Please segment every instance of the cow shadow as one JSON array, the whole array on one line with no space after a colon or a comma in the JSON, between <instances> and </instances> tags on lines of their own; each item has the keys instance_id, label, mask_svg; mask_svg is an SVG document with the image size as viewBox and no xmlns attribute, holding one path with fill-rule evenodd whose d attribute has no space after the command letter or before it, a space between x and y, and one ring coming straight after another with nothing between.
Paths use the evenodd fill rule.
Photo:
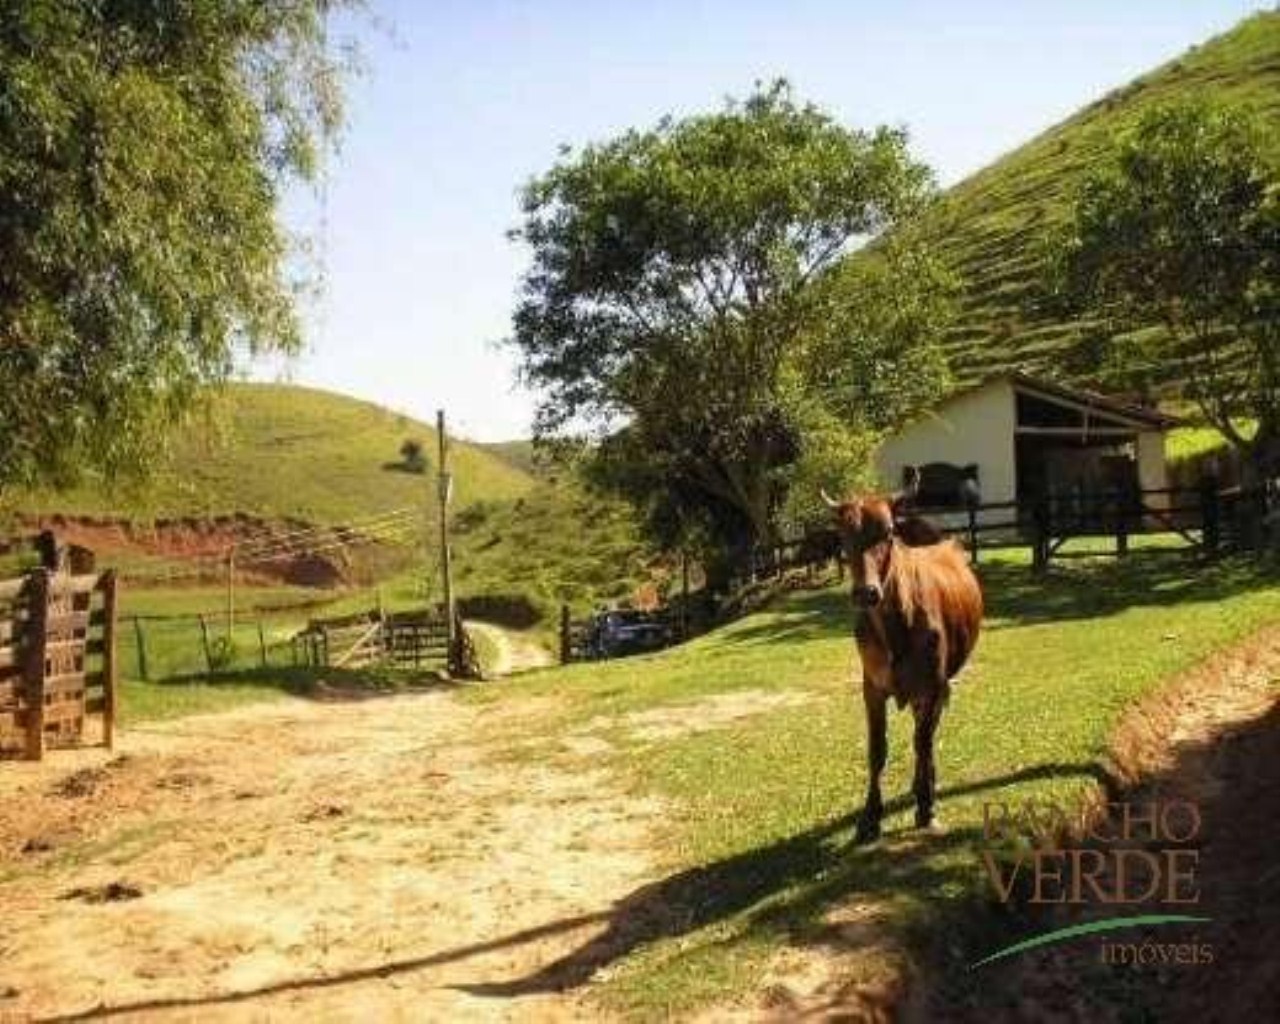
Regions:
<instances>
[{"instance_id":1,"label":"cow shadow","mask_svg":"<svg viewBox=\"0 0 1280 1024\"><path fill-rule=\"evenodd\" d=\"M958 923L971 905L947 897L958 885L969 882L973 860L949 855L975 846L981 837L979 826L954 828L942 834L890 830L880 842L866 847L853 844L854 815L848 814L815 825L803 832L672 875L637 888L605 911L562 918L499 937L422 956L383 962L346 971L296 978L219 994L153 999L92 1009L45 1019L64 1021L113 1018L146 1012L245 1003L269 995L325 989L450 964L603 924L603 930L565 955L527 975L512 980L463 983L450 986L475 995L502 998L573 990L587 984L597 972L652 943L689 936L701 929L738 917L747 932L786 934L791 942L826 947L867 946L884 940L883 930L853 928L826 920L835 905L910 892L940 899L943 916ZM1093 763L1050 763L987 779L940 789L939 797L956 797L1052 778L1104 778L1101 769ZM885 802L888 815L902 812L912 804L908 795Z\"/></svg>"},{"instance_id":2,"label":"cow shadow","mask_svg":"<svg viewBox=\"0 0 1280 1024\"><path fill-rule=\"evenodd\" d=\"M823 946L866 945L884 938L883 932L853 928L826 920L833 906L897 896L904 892L941 899L967 883L978 860L948 855L978 846L981 826L953 827L940 834L921 833L911 828L889 833L879 843L860 847L853 842L856 815L846 815L773 843L680 872L640 888L617 902L603 918L605 929L573 951L521 978L496 982L478 982L454 986L473 995L507 998L571 990L588 983L597 973L639 949L659 941L677 939L730 919L738 919L745 933L787 933L789 942ZM939 797L958 797L1044 779L1083 777L1105 782L1103 769L1092 763L1051 763L940 790ZM886 802L886 812L893 815L914 805L908 795Z\"/></svg>"}]
</instances>

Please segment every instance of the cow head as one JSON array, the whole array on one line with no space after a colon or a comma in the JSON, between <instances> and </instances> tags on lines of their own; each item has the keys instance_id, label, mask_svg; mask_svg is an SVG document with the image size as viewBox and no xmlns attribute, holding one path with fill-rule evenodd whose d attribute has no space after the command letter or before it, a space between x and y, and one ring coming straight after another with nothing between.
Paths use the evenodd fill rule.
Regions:
<instances>
[{"instance_id":1,"label":"cow head","mask_svg":"<svg viewBox=\"0 0 1280 1024\"><path fill-rule=\"evenodd\" d=\"M833 511L845 558L850 568L853 583L852 594L854 602L865 608L876 607L883 596L884 583L888 574L896 529L893 499L880 496L854 497L838 502L823 491L822 498Z\"/></svg>"}]
</instances>

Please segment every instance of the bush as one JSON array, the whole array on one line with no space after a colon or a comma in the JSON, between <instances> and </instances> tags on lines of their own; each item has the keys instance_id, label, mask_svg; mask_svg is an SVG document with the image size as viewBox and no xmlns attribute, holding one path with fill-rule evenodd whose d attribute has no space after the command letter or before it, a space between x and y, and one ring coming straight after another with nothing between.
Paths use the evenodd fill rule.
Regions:
<instances>
[{"instance_id":1,"label":"bush","mask_svg":"<svg viewBox=\"0 0 1280 1024\"><path fill-rule=\"evenodd\" d=\"M416 473L425 473L428 467L428 462L422 442L416 439L408 438L400 445L400 454L402 462L406 470Z\"/></svg>"},{"instance_id":2,"label":"bush","mask_svg":"<svg viewBox=\"0 0 1280 1024\"><path fill-rule=\"evenodd\" d=\"M232 639L226 636L218 636L209 642L208 651L209 670L214 673L227 671L234 665L237 655L237 648Z\"/></svg>"}]
</instances>

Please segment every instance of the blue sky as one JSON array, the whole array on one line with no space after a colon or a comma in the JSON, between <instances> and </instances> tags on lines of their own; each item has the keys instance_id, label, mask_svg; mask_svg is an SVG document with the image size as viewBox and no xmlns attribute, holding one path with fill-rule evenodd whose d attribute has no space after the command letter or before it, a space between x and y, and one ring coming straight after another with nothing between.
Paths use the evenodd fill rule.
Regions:
<instances>
[{"instance_id":1,"label":"blue sky","mask_svg":"<svg viewBox=\"0 0 1280 1024\"><path fill-rule=\"evenodd\" d=\"M526 255L504 235L518 220L518 188L555 161L560 144L576 145L675 114L716 107L726 95L743 96L756 80L786 76L804 99L815 101L848 125L905 124L917 155L933 166L944 186L966 176L1090 100L1231 25L1260 5L1254 2L894 2L818 0L638 2L526 2L369 0L369 13L356 24L366 71L350 85L349 124L340 152L330 165L326 203L304 196L289 203L289 220L318 238L326 280L324 295L306 306L307 350L288 364L257 366L255 376L310 384L364 397L426 419L443 405L459 433L487 441L527 435L535 397L514 388L515 357L501 348Z\"/></svg>"}]
</instances>

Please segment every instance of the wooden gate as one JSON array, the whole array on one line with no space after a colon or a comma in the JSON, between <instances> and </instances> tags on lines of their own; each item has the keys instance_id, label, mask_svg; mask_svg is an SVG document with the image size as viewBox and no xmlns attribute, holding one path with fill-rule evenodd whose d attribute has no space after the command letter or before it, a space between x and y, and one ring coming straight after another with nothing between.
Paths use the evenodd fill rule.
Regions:
<instances>
[{"instance_id":1,"label":"wooden gate","mask_svg":"<svg viewBox=\"0 0 1280 1024\"><path fill-rule=\"evenodd\" d=\"M404 668L439 667L458 677L479 678L478 661L474 646L460 619L455 619L455 649L450 651L448 622L439 610L426 609L384 613L380 608L368 612L337 618L311 620L292 640L295 664L312 666L358 668L378 663Z\"/></svg>"},{"instance_id":2,"label":"wooden gate","mask_svg":"<svg viewBox=\"0 0 1280 1024\"><path fill-rule=\"evenodd\" d=\"M112 747L118 695L116 647L117 582L114 572L77 574L39 569L21 577L0 581L0 756L20 754L39 761L47 747L73 746L82 742L87 716L101 716L101 742Z\"/></svg>"}]
</instances>

